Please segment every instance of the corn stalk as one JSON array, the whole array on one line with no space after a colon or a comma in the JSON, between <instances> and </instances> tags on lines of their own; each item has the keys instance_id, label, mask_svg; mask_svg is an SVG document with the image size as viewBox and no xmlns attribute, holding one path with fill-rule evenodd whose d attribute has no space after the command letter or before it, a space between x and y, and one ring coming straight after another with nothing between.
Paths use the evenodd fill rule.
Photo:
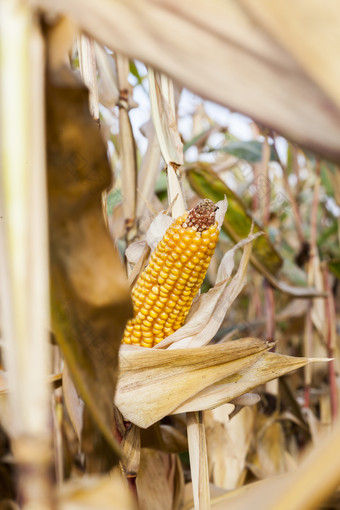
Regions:
<instances>
[{"instance_id":1,"label":"corn stalk","mask_svg":"<svg viewBox=\"0 0 340 510\"><path fill-rule=\"evenodd\" d=\"M49 369L48 332L49 302L46 185L45 178L44 85L44 44L37 15L19 1L2 0L0 4L1 14L1 120L2 124L1 171L1 197L3 212L1 227L1 293L3 312L3 328L5 344L5 363L9 374L11 421L10 435L13 452L19 467L19 491L22 508L52 508L49 466L51 460L49 418L49 394L47 380Z\"/></svg>"}]
</instances>

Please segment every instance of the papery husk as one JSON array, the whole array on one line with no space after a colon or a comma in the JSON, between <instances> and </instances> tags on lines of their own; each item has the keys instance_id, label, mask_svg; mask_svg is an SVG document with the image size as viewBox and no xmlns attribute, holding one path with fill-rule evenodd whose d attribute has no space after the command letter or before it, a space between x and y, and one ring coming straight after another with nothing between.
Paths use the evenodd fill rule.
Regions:
<instances>
[{"instance_id":1,"label":"papery husk","mask_svg":"<svg viewBox=\"0 0 340 510\"><path fill-rule=\"evenodd\" d=\"M221 412L225 406L221 406L213 411L208 411L204 413L204 420L206 428L208 457L209 461L210 480L217 485L226 489L231 490L242 485L246 472L246 457L251 443L256 412L256 409L249 407L245 407L234 417L230 420L227 411L222 416Z\"/></svg>"},{"instance_id":2,"label":"papery husk","mask_svg":"<svg viewBox=\"0 0 340 510\"><path fill-rule=\"evenodd\" d=\"M136 482L139 506L140 510L180 510L183 498L184 480L180 461L176 454L169 454L162 452L144 448L141 452L141 463Z\"/></svg>"},{"instance_id":3,"label":"papery husk","mask_svg":"<svg viewBox=\"0 0 340 510\"><path fill-rule=\"evenodd\" d=\"M263 353L263 355L251 366L241 370L211 385L207 385L204 389L185 401L171 412L174 414L188 410L192 411L197 410L212 409L229 402L251 390L267 382L306 365L310 360L307 358L292 357L274 353Z\"/></svg>"},{"instance_id":4,"label":"papery husk","mask_svg":"<svg viewBox=\"0 0 340 510\"><path fill-rule=\"evenodd\" d=\"M253 474L259 479L266 478L283 473L289 470L289 467L295 467L286 446L286 441L282 424L277 420L264 415L258 414L256 421L256 425L253 431L253 450L248 458L248 465Z\"/></svg>"},{"instance_id":5,"label":"papery husk","mask_svg":"<svg viewBox=\"0 0 340 510\"><path fill-rule=\"evenodd\" d=\"M261 356L268 347L267 342L259 339L251 338L244 338L230 343L199 348L188 348L184 350L161 350L123 346L120 351L120 370L119 381L116 393L115 403L125 418L143 428L147 427L174 411L181 404L201 391L208 386L250 366Z\"/></svg>"}]
</instances>

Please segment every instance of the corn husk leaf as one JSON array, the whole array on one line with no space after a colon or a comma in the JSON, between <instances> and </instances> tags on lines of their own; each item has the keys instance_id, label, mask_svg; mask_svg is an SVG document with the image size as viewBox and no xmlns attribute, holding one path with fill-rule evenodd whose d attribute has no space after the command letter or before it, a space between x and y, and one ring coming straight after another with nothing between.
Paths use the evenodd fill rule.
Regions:
<instances>
[{"instance_id":1,"label":"corn husk leaf","mask_svg":"<svg viewBox=\"0 0 340 510\"><path fill-rule=\"evenodd\" d=\"M177 408L172 412L175 414L185 410L214 409L226 403L231 402L238 397L267 382L306 365L309 361L308 358L299 358L273 353L265 353L253 365L232 375L220 380L204 389L185 401Z\"/></svg>"},{"instance_id":2,"label":"corn husk leaf","mask_svg":"<svg viewBox=\"0 0 340 510\"><path fill-rule=\"evenodd\" d=\"M115 404L126 419L143 428L148 427L165 416L170 414L184 402L208 386L224 378L252 365L263 353L269 347L265 341L252 338L245 338L230 343L199 348L191 348L176 350L159 350L124 346L120 351L120 373L115 400Z\"/></svg>"},{"instance_id":3,"label":"corn husk leaf","mask_svg":"<svg viewBox=\"0 0 340 510\"><path fill-rule=\"evenodd\" d=\"M183 499L184 479L180 461L177 455L173 454L169 454L151 449L144 448L141 452L141 463L136 482L138 494L138 501L140 510L160 510L179 510Z\"/></svg>"},{"instance_id":4,"label":"corn husk leaf","mask_svg":"<svg viewBox=\"0 0 340 510\"><path fill-rule=\"evenodd\" d=\"M246 272L251 251L251 242L262 233L252 234L237 245L223 257L219 271L218 276L224 278L205 294L201 295L193 305L187 318L186 322L181 328L158 344L156 347L160 349L167 347L174 348L199 347L209 343L218 330L224 318L227 311L243 288L246 278ZM237 248L245 246L239 267L234 277L228 286L229 281L234 265L234 255Z\"/></svg>"},{"instance_id":5,"label":"corn husk leaf","mask_svg":"<svg viewBox=\"0 0 340 510\"><path fill-rule=\"evenodd\" d=\"M241 485L244 481L246 470L246 457L251 443L256 412L255 408L245 407L236 415L230 420L224 409L224 405L217 409L204 413L204 420L206 428L208 457L209 461L210 480L215 484L226 489L231 490Z\"/></svg>"}]
</instances>

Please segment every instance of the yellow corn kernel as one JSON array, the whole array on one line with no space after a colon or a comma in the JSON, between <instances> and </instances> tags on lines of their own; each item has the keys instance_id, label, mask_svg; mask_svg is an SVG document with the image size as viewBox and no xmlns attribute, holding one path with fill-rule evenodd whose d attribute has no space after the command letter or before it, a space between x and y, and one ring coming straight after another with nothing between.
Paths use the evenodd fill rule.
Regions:
<instances>
[{"instance_id":1,"label":"yellow corn kernel","mask_svg":"<svg viewBox=\"0 0 340 510\"><path fill-rule=\"evenodd\" d=\"M151 256L149 264L140 276L132 292L132 298L134 309L134 318L128 321L122 342L128 344L138 344L144 347L152 347L157 344L182 326L190 309L192 301L201 285L211 258L217 243L219 233L215 216L216 207L210 200L204 200L191 210L175 220L173 224L168 228L164 236Z\"/></svg>"}]
</instances>

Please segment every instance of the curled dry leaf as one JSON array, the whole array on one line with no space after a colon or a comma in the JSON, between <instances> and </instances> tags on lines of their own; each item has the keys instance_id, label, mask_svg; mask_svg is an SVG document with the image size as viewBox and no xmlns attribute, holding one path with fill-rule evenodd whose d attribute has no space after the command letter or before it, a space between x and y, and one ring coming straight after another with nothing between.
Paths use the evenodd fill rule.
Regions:
<instances>
[{"instance_id":1,"label":"curled dry leaf","mask_svg":"<svg viewBox=\"0 0 340 510\"><path fill-rule=\"evenodd\" d=\"M220 487L231 490L243 484L245 476L246 458L252 438L255 417L256 411L249 407L243 408L236 416L229 420L227 415L221 419L220 412L224 405L214 411L210 411L204 414L204 418L206 427L207 445L210 473L210 478L212 482Z\"/></svg>"},{"instance_id":2,"label":"curled dry leaf","mask_svg":"<svg viewBox=\"0 0 340 510\"><path fill-rule=\"evenodd\" d=\"M47 148L50 248L51 304L52 328L63 353L76 388L92 415L99 429L113 449L118 450L112 434L112 404L117 376L118 352L125 322L131 313L128 285L121 262L104 223L101 204L101 192L110 185L111 175L105 147L97 126L88 112L88 93L68 71L61 71L47 86Z\"/></svg>"}]
</instances>

